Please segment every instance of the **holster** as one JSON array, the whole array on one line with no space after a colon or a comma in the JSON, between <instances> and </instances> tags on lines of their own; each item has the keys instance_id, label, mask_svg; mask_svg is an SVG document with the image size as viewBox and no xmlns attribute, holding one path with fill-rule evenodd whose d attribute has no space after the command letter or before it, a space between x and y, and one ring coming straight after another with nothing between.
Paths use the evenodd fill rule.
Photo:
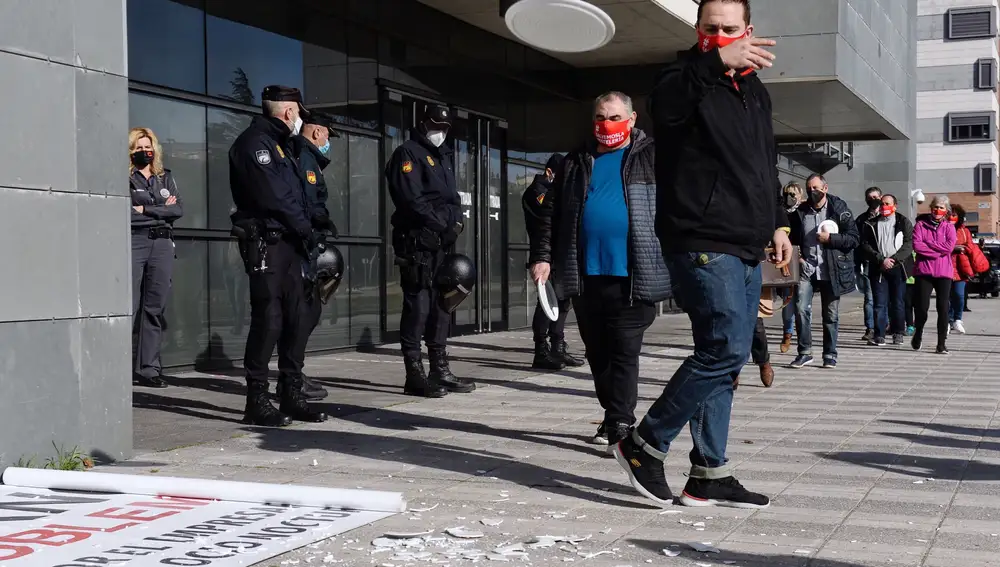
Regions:
<instances>
[{"instance_id":1,"label":"holster","mask_svg":"<svg viewBox=\"0 0 1000 567\"><path fill-rule=\"evenodd\" d=\"M396 250L394 264L399 266L401 277L401 285L405 288L422 289L431 288L433 277L431 262L433 252L424 249L420 241L420 230L415 230L404 235Z\"/></svg>"},{"instance_id":2,"label":"holster","mask_svg":"<svg viewBox=\"0 0 1000 567\"><path fill-rule=\"evenodd\" d=\"M233 223L231 234L237 237L239 250L244 266L245 272L249 275L260 273L267 269L267 248L269 237L268 231L266 231L263 222L257 219L242 219Z\"/></svg>"}]
</instances>

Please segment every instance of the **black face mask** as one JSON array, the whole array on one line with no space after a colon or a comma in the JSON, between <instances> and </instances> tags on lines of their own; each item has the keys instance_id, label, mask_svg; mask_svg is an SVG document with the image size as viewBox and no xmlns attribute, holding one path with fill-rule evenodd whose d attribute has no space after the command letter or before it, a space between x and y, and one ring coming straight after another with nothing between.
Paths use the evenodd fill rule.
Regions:
<instances>
[{"instance_id":1,"label":"black face mask","mask_svg":"<svg viewBox=\"0 0 1000 567\"><path fill-rule=\"evenodd\" d=\"M152 151L146 151L141 150L131 153L131 162L137 169L141 169L147 166L153 162L154 155Z\"/></svg>"},{"instance_id":2,"label":"black face mask","mask_svg":"<svg viewBox=\"0 0 1000 567\"><path fill-rule=\"evenodd\" d=\"M818 206L820 202L824 199L826 193L820 190L811 190L809 195L810 201L814 206Z\"/></svg>"},{"instance_id":3,"label":"black face mask","mask_svg":"<svg viewBox=\"0 0 1000 567\"><path fill-rule=\"evenodd\" d=\"M786 208L792 208L798 206L798 198L794 195L790 194L785 196L785 204Z\"/></svg>"},{"instance_id":4,"label":"black face mask","mask_svg":"<svg viewBox=\"0 0 1000 567\"><path fill-rule=\"evenodd\" d=\"M881 206L881 199L872 197L872 198L867 199L866 203L871 211Z\"/></svg>"}]
</instances>

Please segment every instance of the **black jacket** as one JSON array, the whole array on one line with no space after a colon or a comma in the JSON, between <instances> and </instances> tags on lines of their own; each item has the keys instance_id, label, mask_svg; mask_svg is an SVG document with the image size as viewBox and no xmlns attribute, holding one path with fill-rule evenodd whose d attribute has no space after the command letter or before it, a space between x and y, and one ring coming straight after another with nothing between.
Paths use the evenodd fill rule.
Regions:
<instances>
[{"instance_id":1,"label":"black jacket","mask_svg":"<svg viewBox=\"0 0 1000 567\"><path fill-rule=\"evenodd\" d=\"M553 208L553 216L540 219L537 239L532 239L532 257L537 261L550 263L552 268L552 281L558 298L564 299L579 295L582 290L581 257L580 241L578 232L592 174L597 142L590 142L584 147L568 154L545 198ZM633 129L631 143L623 159L623 175L626 204L629 216L628 266L631 289L630 300L657 302L669 298L671 290L670 280L654 229L654 221L656 210L656 184L653 167L655 150L653 140L638 129Z\"/></svg>"},{"instance_id":2,"label":"black jacket","mask_svg":"<svg viewBox=\"0 0 1000 567\"><path fill-rule=\"evenodd\" d=\"M328 190L323 173L324 169L329 165L331 160L325 155L311 142L301 135L291 137L292 150L298 161L299 169L302 176L306 199L310 207L309 214L313 226L319 228L322 223L329 220L330 214L326 204L328 197Z\"/></svg>"},{"instance_id":3,"label":"black jacket","mask_svg":"<svg viewBox=\"0 0 1000 567\"><path fill-rule=\"evenodd\" d=\"M526 189L522 195L522 207L525 221L525 225L529 238L530 248L528 264L529 266L542 260L542 234L543 226L550 226L553 213L552 200L549 196L549 192L553 185L544 174L536 174L532 183Z\"/></svg>"},{"instance_id":4,"label":"black jacket","mask_svg":"<svg viewBox=\"0 0 1000 567\"><path fill-rule=\"evenodd\" d=\"M132 229L170 225L183 216L183 203L178 191L176 183L169 169L165 169L162 175L154 175L147 179L144 175L137 170L132 171L129 180L132 206L142 206L144 210L141 214L133 208L131 212L131 225ZM176 197L176 203L166 206L166 200L171 196Z\"/></svg>"},{"instance_id":5,"label":"black jacket","mask_svg":"<svg viewBox=\"0 0 1000 567\"><path fill-rule=\"evenodd\" d=\"M826 214L823 220L834 220L838 226L838 233L831 235L829 243L821 246L824 256L824 266L829 274L829 278L834 295L840 297L856 290L854 251L859 245L859 234L853 215L845 201L833 195L827 194ZM807 214L812 205L808 201L801 205L797 211L788 215L791 230L790 238L793 245L802 246L805 234L801 214Z\"/></svg>"},{"instance_id":6,"label":"black jacket","mask_svg":"<svg viewBox=\"0 0 1000 567\"><path fill-rule=\"evenodd\" d=\"M308 241L312 232L308 204L306 200L302 177L289 144L291 132L284 123L273 117L255 116L247 129L237 137L229 152L231 193L237 210L232 216L234 221L240 218L253 218L265 221L268 227L296 235L304 241Z\"/></svg>"},{"instance_id":7,"label":"black jacket","mask_svg":"<svg viewBox=\"0 0 1000 567\"><path fill-rule=\"evenodd\" d=\"M856 253L867 267L866 273L873 279L879 276L882 272L881 264L886 258L879 253L877 225L881 216L877 216L872 219L865 219L860 226L860 246ZM913 254L913 225L906 216L895 212L895 234L902 234L902 247L892 256L898 265L902 266L904 273L904 279L913 274L914 259Z\"/></svg>"},{"instance_id":8,"label":"black jacket","mask_svg":"<svg viewBox=\"0 0 1000 567\"><path fill-rule=\"evenodd\" d=\"M384 173L395 209L390 221L396 230L405 231L426 228L440 234L462 220L460 197L457 190L450 147L443 145L439 148L430 143L425 136L416 129L411 129L410 138L395 150L386 165Z\"/></svg>"},{"instance_id":9,"label":"black jacket","mask_svg":"<svg viewBox=\"0 0 1000 567\"><path fill-rule=\"evenodd\" d=\"M764 248L772 240L775 229L787 225L777 170L777 151L772 128L772 105L768 92L754 72L728 77L717 48L704 54L696 47L679 54L679 58L661 73L650 97L651 111L657 143L656 161L657 208L656 231L665 252L716 252L734 255L747 260L758 261L764 258Z\"/></svg>"},{"instance_id":10,"label":"black jacket","mask_svg":"<svg viewBox=\"0 0 1000 567\"><path fill-rule=\"evenodd\" d=\"M863 237L864 227L865 223L874 217L877 218L878 212L877 208L874 214L871 210L867 210L858 215L855 220L859 235L859 238ZM855 265L857 273L861 273L863 266L867 266L861 246L859 246L855 251Z\"/></svg>"}]
</instances>

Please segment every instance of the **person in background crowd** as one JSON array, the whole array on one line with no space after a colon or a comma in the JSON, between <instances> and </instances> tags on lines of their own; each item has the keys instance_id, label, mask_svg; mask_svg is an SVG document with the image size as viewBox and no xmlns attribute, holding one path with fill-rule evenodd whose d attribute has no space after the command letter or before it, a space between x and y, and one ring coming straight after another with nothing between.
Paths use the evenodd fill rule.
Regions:
<instances>
[{"instance_id":1,"label":"person in background crowd","mask_svg":"<svg viewBox=\"0 0 1000 567\"><path fill-rule=\"evenodd\" d=\"M314 110L303 121L303 125L299 134L291 137L289 142L294 156L298 160L299 170L303 178L305 191L314 238L317 243L336 237L338 233L327 208L328 190L323 171L329 164L330 139L340 137L332 128L334 124L332 117ZM296 336L298 343L292 347L296 353L296 357L304 358L309 338L319 323L322 315L322 303L313 291L306 297L303 306L305 310L299 322L303 327ZM303 373L302 378L302 392L307 399L314 400L325 399L329 393L324 388ZM276 393L281 396L282 384L286 382L279 377ZM313 262L318 254L317 249L313 254ZM285 350L279 346L279 354Z\"/></svg>"},{"instance_id":2,"label":"person in background crowd","mask_svg":"<svg viewBox=\"0 0 1000 567\"><path fill-rule=\"evenodd\" d=\"M956 232L956 243L952 257L954 269L949 309L950 330L958 334L965 334L966 330L964 326L963 319L967 297L967 283L975 274L968 251L969 244L973 242L970 230L965 226L966 212L962 206L956 204L952 206L949 222L955 226Z\"/></svg>"},{"instance_id":3,"label":"person in background crowd","mask_svg":"<svg viewBox=\"0 0 1000 567\"><path fill-rule=\"evenodd\" d=\"M550 321L539 303L536 304L532 324L534 348L533 368L547 370L559 370L567 366L580 367L585 363L569 354L564 335L565 324L572 301L567 298L560 298L558 302L559 315L556 321ZM544 173L535 175L534 179L522 195L522 205L530 246L528 268L539 260L541 252L541 237L539 230L542 222L550 222L553 211L552 199L547 197L554 180L556 171L560 171L565 157L559 153L551 155L547 163Z\"/></svg>"},{"instance_id":4,"label":"person in background crowd","mask_svg":"<svg viewBox=\"0 0 1000 567\"><path fill-rule=\"evenodd\" d=\"M859 245L859 236L857 224L845 201L830 194L827 182L821 175L813 174L806 180L810 198L790 218L792 243L800 246L801 252L800 284L797 293L797 313L799 334L797 358L789 365L793 368L800 368L813 362L812 349L812 307L814 291L818 290L821 295L823 330L823 368L836 368L840 297L856 289L855 262L852 253ZM820 225L826 221L836 222L837 232L820 231Z\"/></svg>"},{"instance_id":5,"label":"person in background crowd","mask_svg":"<svg viewBox=\"0 0 1000 567\"><path fill-rule=\"evenodd\" d=\"M910 337L915 333L914 318L915 284L915 279L912 269L906 282L906 286L904 298L904 314L906 326L905 335ZM916 257L916 253L912 252L912 260L915 264Z\"/></svg>"},{"instance_id":6,"label":"person in background crowd","mask_svg":"<svg viewBox=\"0 0 1000 567\"><path fill-rule=\"evenodd\" d=\"M133 307L137 330L134 351L133 379L139 385L160 388L168 387L163 377L160 355L163 331L163 315L171 288L175 246L173 240L173 223L183 216L183 206L174 177L163 165L162 147L152 129L138 127L129 131L129 180L131 200L131 231Z\"/></svg>"},{"instance_id":7,"label":"person in background crowd","mask_svg":"<svg viewBox=\"0 0 1000 567\"><path fill-rule=\"evenodd\" d=\"M780 308L791 304L794 293L794 289L775 289L763 289L759 303L758 314L751 346L751 361L758 366L762 384L768 389L773 385L774 371L771 364L764 318L768 318L774 315L775 304ZM739 375L734 382L734 392L739 388Z\"/></svg>"},{"instance_id":8,"label":"person in background crowd","mask_svg":"<svg viewBox=\"0 0 1000 567\"><path fill-rule=\"evenodd\" d=\"M236 138L229 152L231 194L237 210L231 215L234 233L238 235L245 271L249 278L251 321L244 353L247 393L243 423L268 427L288 426L294 420L319 423L327 419L326 413L310 409L302 392L302 371L305 353L294 348L300 340L307 267L316 244L302 177L291 150L290 138L300 132L304 117L308 116L298 89L279 85L269 85L262 90L262 114L254 116L249 126ZM278 409L273 406L268 397L269 364L276 346L279 350L279 370L283 384Z\"/></svg>"},{"instance_id":9,"label":"person in background crowd","mask_svg":"<svg viewBox=\"0 0 1000 567\"><path fill-rule=\"evenodd\" d=\"M917 350L921 348L924 328L928 318L931 293L936 294L937 324L938 338L936 351L940 354L947 354L946 341L949 329L949 303L954 271L951 255L954 251L957 238L955 227L946 219L950 202L946 195L938 195L931 200L930 213L918 216L914 226L913 245L916 256L914 271L916 282L915 313L915 331L911 340L912 349Z\"/></svg>"},{"instance_id":10,"label":"person in background crowd","mask_svg":"<svg viewBox=\"0 0 1000 567\"><path fill-rule=\"evenodd\" d=\"M783 296L782 320L783 338L779 348L781 353L787 353L791 346L795 321L796 303L796 288L789 288L784 291L788 296ZM803 188L796 182L790 182L783 188L784 202L788 215L794 213L805 200Z\"/></svg>"},{"instance_id":11,"label":"person in background crowd","mask_svg":"<svg viewBox=\"0 0 1000 567\"><path fill-rule=\"evenodd\" d=\"M905 301L905 281L913 271L913 246L912 242L913 228L906 216L897 212L897 201L894 195L887 194L882 197L879 217L866 220L862 223L861 244L857 255L863 263L863 273L867 273L874 300L875 322L873 337L868 341L869 345L882 346L886 344L886 328L892 333L894 345L902 345L906 326L904 305Z\"/></svg>"},{"instance_id":12,"label":"person in background crowd","mask_svg":"<svg viewBox=\"0 0 1000 567\"><path fill-rule=\"evenodd\" d=\"M771 500L765 495L749 491L734 477L727 451L735 379L749 358L759 305L765 249L773 242L775 266L785 268L792 251L778 173L771 98L755 71L772 66L774 40L754 37L749 0L704 0L698 5L696 22L697 42L661 72L649 98L657 142L656 164L657 200L656 231L679 303L691 321L694 352L678 368L636 429L614 449L616 459L637 492L660 505L671 505L674 497L665 476L663 463L674 439L689 425L695 445L689 456L691 467L679 501L686 506L728 505L743 508L767 508Z\"/></svg>"},{"instance_id":13,"label":"person in background crowd","mask_svg":"<svg viewBox=\"0 0 1000 567\"><path fill-rule=\"evenodd\" d=\"M866 330L861 340L869 342L874 338L874 327L875 323L873 305L873 293L868 272L869 264L863 252L860 248L855 252L856 270L856 287L864 296L864 319ZM864 223L877 220L880 216L880 208L882 204L882 196L881 189L873 186L868 188L865 193L865 201L868 207L866 211L858 215L855 221L857 225L859 235L863 234Z\"/></svg>"},{"instance_id":14,"label":"person in background crowd","mask_svg":"<svg viewBox=\"0 0 1000 567\"><path fill-rule=\"evenodd\" d=\"M593 137L566 157L545 200L551 200L555 211L550 223L540 223L538 252L531 270L534 282L552 280L558 297L571 297L598 398L604 411L604 419L591 443L611 448L627 435L635 419L634 413L638 398L639 357L644 333L656 316L655 303L669 298L670 280L654 233L654 220L657 206L653 139L634 127L637 116L629 96L613 90L596 98L593 107Z\"/></svg>"},{"instance_id":15,"label":"person in background crowd","mask_svg":"<svg viewBox=\"0 0 1000 567\"><path fill-rule=\"evenodd\" d=\"M455 179L452 150L445 142L452 124L451 111L445 106L430 104L425 107L419 124L411 129L409 139L395 149L384 170L390 196L396 209L391 217L393 250L400 273L403 302L400 324L400 338L405 370L404 394L437 399L450 393L471 393L477 388L474 382L456 376L451 372L446 348L452 317L440 306L437 288L433 284L433 276L464 229L460 198ZM427 347L431 371L425 374L421 350L421 337Z\"/></svg>"}]
</instances>

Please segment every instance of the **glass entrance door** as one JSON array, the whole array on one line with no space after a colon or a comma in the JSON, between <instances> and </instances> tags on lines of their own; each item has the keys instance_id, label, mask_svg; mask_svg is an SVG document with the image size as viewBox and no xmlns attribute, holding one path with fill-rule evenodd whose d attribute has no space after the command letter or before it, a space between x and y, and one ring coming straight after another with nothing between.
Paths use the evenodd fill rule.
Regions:
<instances>
[{"instance_id":1,"label":"glass entrance door","mask_svg":"<svg viewBox=\"0 0 1000 567\"><path fill-rule=\"evenodd\" d=\"M472 294L454 313L452 335L506 330L507 326L505 219L506 201L502 196L506 181L502 164L506 141L506 124L501 120L452 106L453 125L445 143L452 151L452 165L461 202L464 229L455 246L455 252L468 256L476 266L478 279ZM438 102L387 89L382 96L384 138L384 162L388 161L393 151L409 137L409 128L415 126L425 104ZM398 269L393 263L391 244L387 242L386 320L385 325L390 340L397 340L402 301ZM389 220L394 209L386 189L386 236L390 234Z\"/></svg>"}]
</instances>

